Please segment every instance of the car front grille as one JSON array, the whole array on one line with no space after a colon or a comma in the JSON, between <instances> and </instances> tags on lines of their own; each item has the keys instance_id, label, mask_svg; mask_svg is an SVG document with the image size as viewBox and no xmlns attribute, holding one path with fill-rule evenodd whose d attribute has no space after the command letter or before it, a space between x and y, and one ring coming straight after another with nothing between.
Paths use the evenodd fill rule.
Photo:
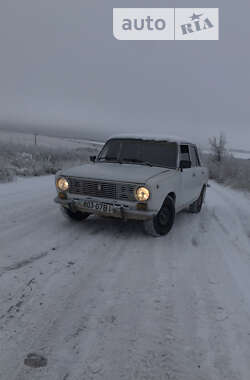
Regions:
<instances>
[{"instance_id":1,"label":"car front grille","mask_svg":"<svg viewBox=\"0 0 250 380\"><path fill-rule=\"evenodd\" d=\"M96 181L74 177L67 177L69 184L69 193L74 194L84 195L118 200L131 201L136 201L134 194L135 190L137 186L136 184L122 183L117 183L100 181Z\"/></svg>"}]
</instances>

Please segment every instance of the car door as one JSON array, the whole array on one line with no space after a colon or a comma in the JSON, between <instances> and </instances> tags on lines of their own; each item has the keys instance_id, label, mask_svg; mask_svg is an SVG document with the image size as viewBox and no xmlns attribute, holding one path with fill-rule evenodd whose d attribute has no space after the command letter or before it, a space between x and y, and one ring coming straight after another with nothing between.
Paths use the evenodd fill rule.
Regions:
<instances>
[{"instance_id":1,"label":"car door","mask_svg":"<svg viewBox=\"0 0 250 380\"><path fill-rule=\"evenodd\" d=\"M182 206L184 206L190 204L193 199L193 191L194 193L193 185L193 181L195 173L195 168L191 166L190 168L186 168L182 170L180 174L181 178L181 202ZM180 161L184 160L185 161L191 161L189 149L189 145L187 144L181 144L180 147Z\"/></svg>"},{"instance_id":2,"label":"car door","mask_svg":"<svg viewBox=\"0 0 250 380\"><path fill-rule=\"evenodd\" d=\"M192 199L194 200L198 199L199 196L201 191L202 186L201 175L201 169L198 157L197 152L195 145L189 145L189 149L191 162L192 168L192 184L193 192L192 190L193 195Z\"/></svg>"},{"instance_id":3,"label":"car door","mask_svg":"<svg viewBox=\"0 0 250 380\"><path fill-rule=\"evenodd\" d=\"M208 173L207 168L204 167L201 161L200 156L200 155L196 146L195 147L196 154L198 165L200 176L200 184L202 188L206 183L207 185L208 177Z\"/></svg>"}]
</instances>

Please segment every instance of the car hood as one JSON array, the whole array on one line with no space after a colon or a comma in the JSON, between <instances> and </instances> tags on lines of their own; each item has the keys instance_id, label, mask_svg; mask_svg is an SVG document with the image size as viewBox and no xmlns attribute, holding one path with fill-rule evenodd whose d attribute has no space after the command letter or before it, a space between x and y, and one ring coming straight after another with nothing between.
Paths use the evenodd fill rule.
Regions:
<instances>
[{"instance_id":1,"label":"car hood","mask_svg":"<svg viewBox=\"0 0 250 380\"><path fill-rule=\"evenodd\" d=\"M61 171L60 175L68 176L81 177L90 179L112 181L116 182L117 181L132 183L144 183L151 178L156 176L164 172L171 172L174 170L158 167L152 167L144 165L129 164L109 163L98 163L94 163L84 164L81 166Z\"/></svg>"}]
</instances>

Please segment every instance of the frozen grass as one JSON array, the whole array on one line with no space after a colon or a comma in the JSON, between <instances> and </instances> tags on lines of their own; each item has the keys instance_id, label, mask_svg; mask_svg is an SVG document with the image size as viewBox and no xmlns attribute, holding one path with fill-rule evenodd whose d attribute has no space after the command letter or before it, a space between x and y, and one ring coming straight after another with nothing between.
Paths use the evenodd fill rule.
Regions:
<instances>
[{"instance_id":1,"label":"frozen grass","mask_svg":"<svg viewBox=\"0 0 250 380\"><path fill-rule=\"evenodd\" d=\"M15 176L38 176L48 174L55 174L60 169L78 165L89 160L89 155L98 153L96 147L79 147L74 149L57 147L49 147L34 145L26 145L21 143L5 142L0 142L0 181L5 182L12 181Z\"/></svg>"},{"instance_id":2,"label":"frozen grass","mask_svg":"<svg viewBox=\"0 0 250 380\"><path fill-rule=\"evenodd\" d=\"M250 191L250 160L237 158L229 155L223 158L221 162L216 162L212 155L205 155L204 160L205 164L208 166L210 174L210 178L215 180L220 183L231 186L231 187Z\"/></svg>"}]
</instances>

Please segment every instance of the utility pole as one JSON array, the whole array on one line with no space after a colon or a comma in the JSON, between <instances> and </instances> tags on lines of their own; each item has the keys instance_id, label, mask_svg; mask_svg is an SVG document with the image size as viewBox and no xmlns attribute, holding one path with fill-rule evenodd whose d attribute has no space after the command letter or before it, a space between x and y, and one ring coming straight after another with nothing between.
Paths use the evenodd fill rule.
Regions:
<instances>
[{"instance_id":1,"label":"utility pole","mask_svg":"<svg viewBox=\"0 0 250 380\"><path fill-rule=\"evenodd\" d=\"M35 133L34 138L35 145L37 145L37 133L36 135Z\"/></svg>"}]
</instances>

